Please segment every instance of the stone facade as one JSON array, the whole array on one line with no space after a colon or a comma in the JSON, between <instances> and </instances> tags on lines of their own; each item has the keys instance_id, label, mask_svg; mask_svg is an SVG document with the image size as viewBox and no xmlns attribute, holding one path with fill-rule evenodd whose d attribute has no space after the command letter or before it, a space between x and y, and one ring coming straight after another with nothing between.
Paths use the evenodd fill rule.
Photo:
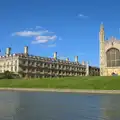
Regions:
<instances>
[{"instance_id":1,"label":"stone facade","mask_svg":"<svg viewBox=\"0 0 120 120\"><path fill-rule=\"evenodd\" d=\"M28 47L24 47L24 53L11 54L10 51L12 49L8 48L6 49L7 53L5 56L0 56L0 73L2 73L7 70L15 73L20 75L21 77L34 78L38 78L53 77L57 77L74 76L87 76L91 75L98 76L99 74L99 68L95 67L89 66L89 64L84 62L80 64L78 61L78 56L75 57L75 62L70 62L68 57L66 60L61 60L57 58L57 52L54 53L54 57L52 58L44 57L29 55L28 52Z\"/></svg>"},{"instance_id":2,"label":"stone facade","mask_svg":"<svg viewBox=\"0 0 120 120\"><path fill-rule=\"evenodd\" d=\"M120 75L120 52L119 53L120 49L120 40L118 40L114 37L113 36L107 40L105 40L105 33L103 24L101 24L99 35L100 51L100 76L110 76L114 73ZM108 52L109 50L109 54Z\"/></svg>"}]
</instances>

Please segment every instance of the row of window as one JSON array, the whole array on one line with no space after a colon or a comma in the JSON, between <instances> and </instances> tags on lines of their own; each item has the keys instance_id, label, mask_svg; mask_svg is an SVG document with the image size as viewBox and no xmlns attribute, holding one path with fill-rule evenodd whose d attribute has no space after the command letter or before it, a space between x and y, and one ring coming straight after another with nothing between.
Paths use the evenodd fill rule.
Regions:
<instances>
[{"instance_id":1,"label":"row of window","mask_svg":"<svg viewBox=\"0 0 120 120\"><path fill-rule=\"evenodd\" d=\"M17 60L15 61L8 62L2 63L1 62L1 66L8 66L17 65Z\"/></svg>"},{"instance_id":2,"label":"row of window","mask_svg":"<svg viewBox=\"0 0 120 120\"><path fill-rule=\"evenodd\" d=\"M120 66L120 60L118 61L107 61L107 67L115 67Z\"/></svg>"},{"instance_id":3,"label":"row of window","mask_svg":"<svg viewBox=\"0 0 120 120\"><path fill-rule=\"evenodd\" d=\"M106 53L107 59L107 67L115 67L120 66L120 51L119 50L115 48L113 48L109 49Z\"/></svg>"},{"instance_id":4,"label":"row of window","mask_svg":"<svg viewBox=\"0 0 120 120\"><path fill-rule=\"evenodd\" d=\"M67 66L71 66L69 65L64 65L54 64L48 63L44 63L40 62L42 63L33 62L29 61L30 62L26 61L22 61L21 63L20 61L20 64L25 65L40 66L42 66L46 67L50 66L55 67ZM81 67L83 66L79 66L77 67Z\"/></svg>"},{"instance_id":5,"label":"row of window","mask_svg":"<svg viewBox=\"0 0 120 120\"><path fill-rule=\"evenodd\" d=\"M57 71L58 70L53 71L55 70L46 70L40 69L42 70L30 69L25 69L24 67L23 72L41 72L52 73L68 73L66 72L65 71L59 70ZM85 72L85 70L83 71L79 71L81 72ZM70 73L72 72L67 72ZM76 72L75 70L74 72Z\"/></svg>"},{"instance_id":6,"label":"row of window","mask_svg":"<svg viewBox=\"0 0 120 120\"><path fill-rule=\"evenodd\" d=\"M61 69L65 69L78 70L84 70L85 68L80 67L76 67L75 65L75 67L64 65L60 65L50 64L46 64L46 65L43 63L39 64L42 65L38 67L41 67L46 68L44 67L49 68L54 68ZM31 66L32 65L27 65L27 66ZM35 67L35 66L34 65L34 67ZM25 67L26 67L26 66L25 66Z\"/></svg>"},{"instance_id":7,"label":"row of window","mask_svg":"<svg viewBox=\"0 0 120 120\"><path fill-rule=\"evenodd\" d=\"M3 67L5 68L0 67L0 70L3 71L7 71L8 70L12 72L17 72L17 66L13 67Z\"/></svg>"}]
</instances>

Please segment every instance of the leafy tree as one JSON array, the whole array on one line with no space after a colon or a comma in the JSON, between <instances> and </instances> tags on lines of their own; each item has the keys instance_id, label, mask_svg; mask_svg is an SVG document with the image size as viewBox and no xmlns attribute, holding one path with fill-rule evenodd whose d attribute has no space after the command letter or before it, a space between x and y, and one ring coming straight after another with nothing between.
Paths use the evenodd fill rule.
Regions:
<instances>
[{"instance_id":1,"label":"leafy tree","mask_svg":"<svg viewBox=\"0 0 120 120\"><path fill-rule=\"evenodd\" d=\"M8 79L12 79L12 73L9 71L5 71L4 73L4 77Z\"/></svg>"}]
</instances>

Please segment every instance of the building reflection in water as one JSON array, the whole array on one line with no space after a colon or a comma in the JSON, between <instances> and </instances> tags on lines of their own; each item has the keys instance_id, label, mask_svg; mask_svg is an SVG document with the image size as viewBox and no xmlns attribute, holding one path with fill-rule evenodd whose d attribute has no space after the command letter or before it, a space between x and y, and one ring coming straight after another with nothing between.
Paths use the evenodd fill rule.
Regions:
<instances>
[{"instance_id":1,"label":"building reflection in water","mask_svg":"<svg viewBox=\"0 0 120 120\"><path fill-rule=\"evenodd\" d=\"M16 113L17 108L19 108L19 103L20 105L19 98L19 93L15 92L7 91L1 91L0 94L0 120L14 120L14 117Z\"/></svg>"},{"instance_id":2,"label":"building reflection in water","mask_svg":"<svg viewBox=\"0 0 120 120\"><path fill-rule=\"evenodd\" d=\"M0 94L0 120L28 120L26 119L32 120L31 117L35 117L35 116L37 117L35 113L40 112L38 111L34 111L35 107L36 109L38 104L39 106L38 100L36 94L30 94L33 92L26 92L10 91L1 91ZM39 105L42 106L42 103Z\"/></svg>"},{"instance_id":3,"label":"building reflection in water","mask_svg":"<svg viewBox=\"0 0 120 120\"><path fill-rule=\"evenodd\" d=\"M118 95L101 95L81 94L61 93L60 93L38 92L15 92L7 91L5 92L1 91L0 94L0 120L49 120L75 120L80 120L78 119L85 120L120 120L120 96Z\"/></svg>"},{"instance_id":4,"label":"building reflection in water","mask_svg":"<svg viewBox=\"0 0 120 120\"><path fill-rule=\"evenodd\" d=\"M87 120L98 120L98 119L100 116L100 100L99 96L92 95L76 94L68 93L64 93L40 92L25 92L23 93L21 92L19 93L20 97L20 102L19 111L18 109L15 116L16 120L55 120L80 120L78 119Z\"/></svg>"},{"instance_id":5,"label":"building reflection in water","mask_svg":"<svg viewBox=\"0 0 120 120\"><path fill-rule=\"evenodd\" d=\"M104 114L102 116L107 119L104 120L120 120L120 95L102 95L101 98L101 114Z\"/></svg>"}]
</instances>

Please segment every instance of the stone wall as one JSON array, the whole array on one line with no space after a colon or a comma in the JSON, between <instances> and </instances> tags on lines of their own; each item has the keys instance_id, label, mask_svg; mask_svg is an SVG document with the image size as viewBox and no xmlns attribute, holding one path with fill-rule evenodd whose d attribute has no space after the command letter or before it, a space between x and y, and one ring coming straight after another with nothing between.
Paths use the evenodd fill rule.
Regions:
<instances>
[{"instance_id":1,"label":"stone wall","mask_svg":"<svg viewBox=\"0 0 120 120\"><path fill-rule=\"evenodd\" d=\"M111 67L113 68L106 67L105 70L105 76L111 76L113 72L116 74L120 75L120 67Z\"/></svg>"}]
</instances>

